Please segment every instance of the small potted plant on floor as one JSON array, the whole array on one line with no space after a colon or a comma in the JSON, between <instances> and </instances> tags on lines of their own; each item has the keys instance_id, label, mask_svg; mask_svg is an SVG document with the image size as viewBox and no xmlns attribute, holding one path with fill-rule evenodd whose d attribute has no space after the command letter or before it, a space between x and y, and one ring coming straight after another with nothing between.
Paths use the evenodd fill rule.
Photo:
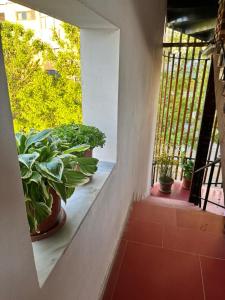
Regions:
<instances>
[{"instance_id":1,"label":"small potted plant on floor","mask_svg":"<svg viewBox=\"0 0 225 300\"><path fill-rule=\"evenodd\" d=\"M161 152L157 157L156 155L156 164L157 164L159 168L159 172L160 176L159 178L160 188L160 192L165 193L171 193L171 189L174 182L174 180L172 177L173 166L177 164L177 163L172 156L169 155L169 151L166 151L166 149L164 147Z\"/></svg>"},{"instance_id":2,"label":"small potted plant on floor","mask_svg":"<svg viewBox=\"0 0 225 300\"><path fill-rule=\"evenodd\" d=\"M190 190L192 179L194 164L193 160L183 157L182 159L181 166L183 170L183 174L182 187L183 189Z\"/></svg>"},{"instance_id":3,"label":"small potted plant on floor","mask_svg":"<svg viewBox=\"0 0 225 300\"><path fill-rule=\"evenodd\" d=\"M97 128L93 126L78 124L71 123L71 124L62 125L58 127L53 130L53 135L58 138L59 138L64 142L64 146L67 147L73 147L77 145L83 144L87 144L91 147L90 148L82 153L84 156L88 157L92 157L92 153L94 148L99 147L103 147L105 143L106 139L105 134L102 132Z\"/></svg>"},{"instance_id":4,"label":"small potted plant on floor","mask_svg":"<svg viewBox=\"0 0 225 300\"><path fill-rule=\"evenodd\" d=\"M38 133L32 132L26 134L20 133L16 134L16 139L18 155L20 167L26 207L31 236L33 241L41 239L46 237L53 233L64 224L66 216L64 211L61 206L61 199L65 202L71 197L77 186L86 183L89 179L88 177L96 172L98 160L93 158L89 158L79 157L70 153L79 153L89 149L89 145L80 145L66 150L62 152L59 139L54 139L51 135L51 130L44 130Z\"/></svg>"}]
</instances>

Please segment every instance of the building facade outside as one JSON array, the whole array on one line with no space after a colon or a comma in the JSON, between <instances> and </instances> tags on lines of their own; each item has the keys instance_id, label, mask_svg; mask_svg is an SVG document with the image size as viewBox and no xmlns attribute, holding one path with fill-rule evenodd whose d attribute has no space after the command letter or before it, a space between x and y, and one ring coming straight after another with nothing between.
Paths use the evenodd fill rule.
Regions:
<instances>
[{"instance_id":1,"label":"building facade outside","mask_svg":"<svg viewBox=\"0 0 225 300\"><path fill-rule=\"evenodd\" d=\"M52 39L52 29L55 28L60 36L63 34L63 30L60 25L61 21L51 17L47 15L18 4L5 0L0 0L0 21L9 21L14 23L18 23L24 26L25 29L31 29L35 32L35 37L40 39L43 41L48 43L53 49L57 49L58 45Z\"/></svg>"}]
</instances>

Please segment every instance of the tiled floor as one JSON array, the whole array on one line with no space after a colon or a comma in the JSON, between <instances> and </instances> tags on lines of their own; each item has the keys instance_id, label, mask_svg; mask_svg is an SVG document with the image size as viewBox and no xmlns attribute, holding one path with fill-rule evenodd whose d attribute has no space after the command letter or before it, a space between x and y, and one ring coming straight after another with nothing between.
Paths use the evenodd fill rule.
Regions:
<instances>
[{"instance_id":1,"label":"tiled floor","mask_svg":"<svg viewBox=\"0 0 225 300\"><path fill-rule=\"evenodd\" d=\"M182 182L180 181L175 181L172 187L172 191L171 194L167 194L160 192L159 187L159 183L155 183L151 189L151 195L155 197L166 198L185 201L189 201L190 190L184 190L182 187ZM221 205L224 206L224 200L223 189L220 187L211 186L210 192L209 195L209 200ZM212 204L208 202L207 207L207 211L211 212L216 214L225 216L225 209L222 208L216 205ZM202 190L202 198L206 197L205 196L206 190L206 185L203 185ZM203 200L202 202L202 207L203 205Z\"/></svg>"},{"instance_id":2,"label":"tiled floor","mask_svg":"<svg viewBox=\"0 0 225 300\"><path fill-rule=\"evenodd\" d=\"M135 203L131 212L129 220L124 232L118 252L114 263L104 295L103 300L225 300L225 239L224 230L225 218L221 216L217 216L200 210L183 201L169 200L152 197L143 201Z\"/></svg>"}]
</instances>

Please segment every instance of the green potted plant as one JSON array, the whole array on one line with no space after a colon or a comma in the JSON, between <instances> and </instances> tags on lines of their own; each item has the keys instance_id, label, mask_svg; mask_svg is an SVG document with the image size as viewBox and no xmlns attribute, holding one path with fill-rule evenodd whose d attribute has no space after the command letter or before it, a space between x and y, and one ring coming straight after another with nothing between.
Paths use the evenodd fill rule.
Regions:
<instances>
[{"instance_id":1,"label":"green potted plant","mask_svg":"<svg viewBox=\"0 0 225 300\"><path fill-rule=\"evenodd\" d=\"M16 140L18 155L23 187L26 207L31 236L33 241L47 237L57 229L64 224L66 216L61 206L61 199L66 203L67 199L74 193L76 187L85 183L90 179L87 178L96 172L98 160L93 158L89 158L79 157L70 153L79 153L89 149L89 145L80 145L61 152L60 141L51 136L52 130L44 130L38 133L32 132L28 134L16 133Z\"/></svg>"},{"instance_id":2,"label":"green potted plant","mask_svg":"<svg viewBox=\"0 0 225 300\"><path fill-rule=\"evenodd\" d=\"M92 157L92 152L94 148L99 147L103 147L105 143L106 139L105 133L101 132L97 127L79 124L70 123L72 124L61 125L53 129L53 134L56 138L60 138L63 142L65 147L73 147L77 145L83 144L87 144L91 147L87 150L83 152L83 155L88 157Z\"/></svg>"},{"instance_id":3,"label":"green potted plant","mask_svg":"<svg viewBox=\"0 0 225 300\"><path fill-rule=\"evenodd\" d=\"M169 155L169 151L166 151L166 149L164 147L161 152L157 157L156 155L156 164L157 164L159 168L159 172L160 176L159 178L160 188L160 192L165 193L171 193L171 188L174 182L174 180L172 177L173 166L177 164L177 163L173 158L173 157Z\"/></svg>"},{"instance_id":4,"label":"green potted plant","mask_svg":"<svg viewBox=\"0 0 225 300\"><path fill-rule=\"evenodd\" d=\"M183 170L183 176L182 185L183 189L190 190L192 179L193 171L194 167L194 163L193 160L183 157L182 159L181 166Z\"/></svg>"}]
</instances>

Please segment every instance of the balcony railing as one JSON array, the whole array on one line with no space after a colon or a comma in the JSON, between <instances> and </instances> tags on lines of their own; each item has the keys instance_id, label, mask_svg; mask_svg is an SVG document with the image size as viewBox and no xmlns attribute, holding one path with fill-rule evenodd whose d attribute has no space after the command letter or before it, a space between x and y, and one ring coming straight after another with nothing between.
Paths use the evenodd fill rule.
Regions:
<instances>
[{"instance_id":1,"label":"balcony railing","mask_svg":"<svg viewBox=\"0 0 225 300\"><path fill-rule=\"evenodd\" d=\"M201 43L196 39L181 33L176 32L168 28L165 35L165 42L172 46L164 48L161 76L161 84L159 100L155 141L154 156L152 170L152 184L159 180L159 168L155 161L157 156L161 153L163 147L167 147L170 155L179 162L173 168L173 178L176 180L182 180L183 174L182 169L180 165L182 156L195 161L199 134L200 130L207 87L211 60L203 57ZM220 154L217 124L217 116L215 115L208 155L207 160L207 164L215 160ZM222 182L221 168L221 164L216 164L213 176L212 184L221 186ZM207 184L210 175L207 167L204 172L203 184ZM175 46L171 45L175 42Z\"/></svg>"}]
</instances>

